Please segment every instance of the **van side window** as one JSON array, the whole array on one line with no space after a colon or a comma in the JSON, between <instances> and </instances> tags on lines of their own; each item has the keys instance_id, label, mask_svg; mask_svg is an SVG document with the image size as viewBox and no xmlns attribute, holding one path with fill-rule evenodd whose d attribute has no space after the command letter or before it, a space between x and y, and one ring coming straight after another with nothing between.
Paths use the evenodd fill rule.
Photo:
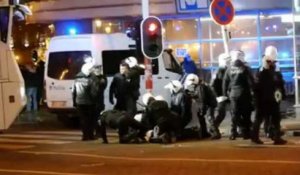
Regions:
<instances>
[{"instance_id":1,"label":"van side window","mask_svg":"<svg viewBox=\"0 0 300 175\"><path fill-rule=\"evenodd\" d=\"M68 51L66 52L53 52L49 54L48 63L48 67L47 76L54 79L61 80L70 80L74 79L77 74L81 71L81 68L84 63L84 56L88 55L91 56L91 52L89 51Z\"/></svg>"},{"instance_id":2,"label":"van side window","mask_svg":"<svg viewBox=\"0 0 300 175\"><path fill-rule=\"evenodd\" d=\"M1 7L0 10L0 40L5 43L7 42L8 30L9 26L8 22L9 24L9 8L7 7Z\"/></svg>"},{"instance_id":3,"label":"van side window","mask_svg":"<svg viewBox=\"0 0 300 175\"><path fill-rule=\"evenodd\" d=\"M144 62L143 58L137 58L136 53L136 50L105 50L107 51L102 51L102 55L103 73L107 76L113 76L117 73L119 72L119 66L122 60L123 60L130 56L136 57L138 61L139 64L143 64ZM157 59L153 61L152 62L152 70L153 74L158 74L158 61Z\"/></svg>"},{"instance_id":4,"label":"van side window","mask_svg":"<svg viewBox=\"0 0 300 175\"><path fill-rule=\"evenodd\" d=\"M172 72L180 74L182 74L182 69L178 62L177 62L175 58L170 51L164 51L162 55L164 64L166 70Z\"/></svg>"}]
</instances>

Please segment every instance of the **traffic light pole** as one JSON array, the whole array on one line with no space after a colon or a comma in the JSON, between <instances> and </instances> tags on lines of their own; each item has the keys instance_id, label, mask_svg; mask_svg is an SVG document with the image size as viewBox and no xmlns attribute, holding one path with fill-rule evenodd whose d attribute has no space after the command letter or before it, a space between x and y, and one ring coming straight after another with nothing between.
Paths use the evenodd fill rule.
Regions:
<instances>
[{"instance_id":1,"label":"traffic light pole","mask_svg":"<svg viewBox=\"0 0 300 175\"><path fill-rule=\"evenodd\" d=\"M149 15L149 0L142 0L142 9L143 19L147 18Z\"/></svg>"},{"instance_id":2,"label":"traffic light pole","mask_svg":"<svg viewBox=\"0 0 300 175\"><path fill-rule=\"evenodd\" d=\"M148 58L147 59L144 55L145 72L145 85L146 89L148 92L152 92L153 87L152 72L152 60ZM143 19L147 18L149 15L149 0L142 0L142 9Z\"/></svg>"}]
</instances>

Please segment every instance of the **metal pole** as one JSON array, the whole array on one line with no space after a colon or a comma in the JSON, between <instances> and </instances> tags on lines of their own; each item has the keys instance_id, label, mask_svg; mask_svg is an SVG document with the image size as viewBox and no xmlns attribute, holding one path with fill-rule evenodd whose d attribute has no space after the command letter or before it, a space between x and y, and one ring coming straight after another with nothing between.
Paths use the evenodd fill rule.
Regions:
<instances>
[{"instance_id":1,"label":"metal pole","mask_svg":"<svg viewBox=\"0 0 300 175\"><path fill-rule=\"evenodd\" d=\"M221 25L222 35L223 40L224 48L225 53L229 55L229 49L228 44L229 38L227 28L225 25Z\"/></svg>"},{"instance_id":2,"label":"metal pole","mask_svg":"<svg viewBox=\"0 0 300 175\"><path fill-rule=\"evenodd\" d=\"M295 89L295 107L299 107L299 86L298 82L299 80L297 74L297 41L296 43L297 36L296 32L295 15L296 11L295 10L295 6L293 9L292 7L293 13L292 12L293 18L293 36L294 34L293 40L294 60L294 73Z\"/></svg>"},{"instance_id":3,"label":"metal pole","mask_svg":"<svg viewBox=\"0 0 300 175\"><path fill-rule=\"evenodd\" d=\"M149 15L149 0L142 0L142 9L143 19L147 18Z\"/></svg>"},{"instance_id":4,"label":"metal pole","mask_svg":"<svg viewBox=\"0 0 300 175\"><path fill-rule=\"evenodd\" d=\"M152 92L153 87L152 72L152 60L148 58L144 57L145 71L145 87L148 92ZM142 9L143 19L147 18L149 15L149 0L142 0Z\"/></svg>"}]
</instances>

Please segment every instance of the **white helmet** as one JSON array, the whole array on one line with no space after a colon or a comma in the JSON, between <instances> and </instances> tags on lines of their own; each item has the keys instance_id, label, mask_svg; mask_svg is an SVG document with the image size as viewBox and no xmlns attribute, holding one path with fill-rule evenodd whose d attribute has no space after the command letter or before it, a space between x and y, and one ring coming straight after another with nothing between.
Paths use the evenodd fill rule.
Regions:
<instances>
[{"instance_id":1,"label":"white helmet","mask_svg":"<svg viewBox=\"0 0 300 175\"><path fill-rule=\"evenodd\" d=\"M142 122L143 114L141 113L139 113L135 115L134 118L136 121L141 122Z\"/></svg>"},{"instance_id":2,"label":"white helmet","mask_svg":"<svg viewBox=\"0 0 300 175\"><path fill-rule=\"evenodd\" d=\"M276 61L278 53L277 50L277 48L271 45L265 48L265 55L268 59L268 60L272 61Z\"/></svg>"},{"instance_id":3,"label":"white helmet","mask_svg":"<svg viewBox=\"0 0 300 175\"><path fill-rule=\"evenodd\" d=\"M145 93L142 98L142 100L144 104L144 105L148 105L149 100L150 98L154 98L154 97L151 93L147 92L149 93Z\"/></svg>"},{"instance_id":4,"label":"white helmet","mask_svg":"<svg viewBox=\"0 0 300 175\"><path fill-rule=\"evenodd\" d=\"M90 75L91 71L92 72L94 64L93 66L93 63L89 62L87 63L86 63L82 66L81 71L83 74L87 76Z\"/></svg>"},{"instance_id":5,"label":"white helmet","mask_svg":"<svg viewBox=\"0 0 300 175\"><path fill-rule=\"evenodd\" d=\"M218 58L219 66L220 67L225 67L230 64L231 59L230 55L226 54L227 53L223 53L221 54L220 54Z\"/></svg>"},{"instance_id":6,"label":"white helmet","mask_svg":"<svg viewBox=\"0 0 300 175\"><path fill-rule=\"evenodd\" d=\"M184 87L185 87L192 84L195 85L199 84L199 77L195 74L188 74L184 82Z\"/></svg>"},{"instance_id":7,"label":"white helmet","mask_svg":"<svg viewBox=\"0 0 300 175\"><path fill-rule=\"evenodd\" d=\"M84 55L84 62L87 63L93 63L94 60L92 56L88 55Z\"/></svg>"},{"instance_id":8,"label":"white helmet","mask_svg":"<svg viewBox=\"0 0 300 175\"><path fill-rule=\"evenodd\" d=\"M125 61L129 66L131 68L137 65L138 65L137 59L136 58L131 56L131 57L126 58Z\"/></svg>"},{"instance_id":9,"label":"white helmet","mask_svg":"<svg viewBox=\"0 0 300 175\"><path fill-rule=\"evenodd\" d=\"M163 96L159 95L154 97L156 99L154 100L163 101L165 100Z\"/></svg>"},{"instance_id":10,"label":"white helmet","mask_svg":"<svg viewBox=\"0 0 300 175\"><path fill-rule=\"evenodd\" d=\"M172 80L171 82L164 86L165 89L169 89L171 93L178 93L182 88L183 90L183 86L181 82L177 80Z\"/></svg>"},{"instance_id":11,"label":"white helmet","mask_svg":"<svg viewBox=\"0 0 300 175\"><path fill-rule=\"evenodd\" d=\"M239 50L234 50L230 52L230 55L232 59L232 63L238 60L243 61L241 62L245 62L245 53L243 51Z\"/></svg>"},{"instance_id":12,"label":"white helmet","mask_svg":"<svg viewBox=\"0 0 300 175\"><path fill-rule=\"evenodd\" d=\"M148 143L153 136L153 130L148 130L145 135L146 142L147 141L148 141Z\"/></svg>"}]
</instances>

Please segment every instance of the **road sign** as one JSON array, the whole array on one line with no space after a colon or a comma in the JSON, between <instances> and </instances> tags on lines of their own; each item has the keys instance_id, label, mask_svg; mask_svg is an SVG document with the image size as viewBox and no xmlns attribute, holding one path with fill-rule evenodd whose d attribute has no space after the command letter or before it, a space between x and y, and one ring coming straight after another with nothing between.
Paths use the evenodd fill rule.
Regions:
<instances>
[{"instance_id":1,"label":"road sign","mask_svg":"<svg viewBox=\"0 0 300 175\"><path fill-rule=\"evenodd\" d=\"M233 19L235 11L234 12L234 8L230 0L213 0L210 6L210 14L213 19L215 22L216 23L220 25L226 25L230 23Z\"/></svg>"},{"instance_id":2,"label":"road sign","mask_svg":"<svg viewBox=\"0 0 300 175\"><path fill-rule=\"evenodd\" d=\"M208 9L209 4L208 0L176 0L176 8L178 13L191 13L198 12L204 9Z\"/></svg>"},{"instance_id":3,"label":"road sign","mask_svg":"<svg viewBox=\"0 0 300 175\"><path fill-rule=\"evenodd\" d=\"M176 55L175 53L176 57L185 57L188 51L186 48L176 48L176 53L175 51Z\"/></svg>"}]
</instances>

